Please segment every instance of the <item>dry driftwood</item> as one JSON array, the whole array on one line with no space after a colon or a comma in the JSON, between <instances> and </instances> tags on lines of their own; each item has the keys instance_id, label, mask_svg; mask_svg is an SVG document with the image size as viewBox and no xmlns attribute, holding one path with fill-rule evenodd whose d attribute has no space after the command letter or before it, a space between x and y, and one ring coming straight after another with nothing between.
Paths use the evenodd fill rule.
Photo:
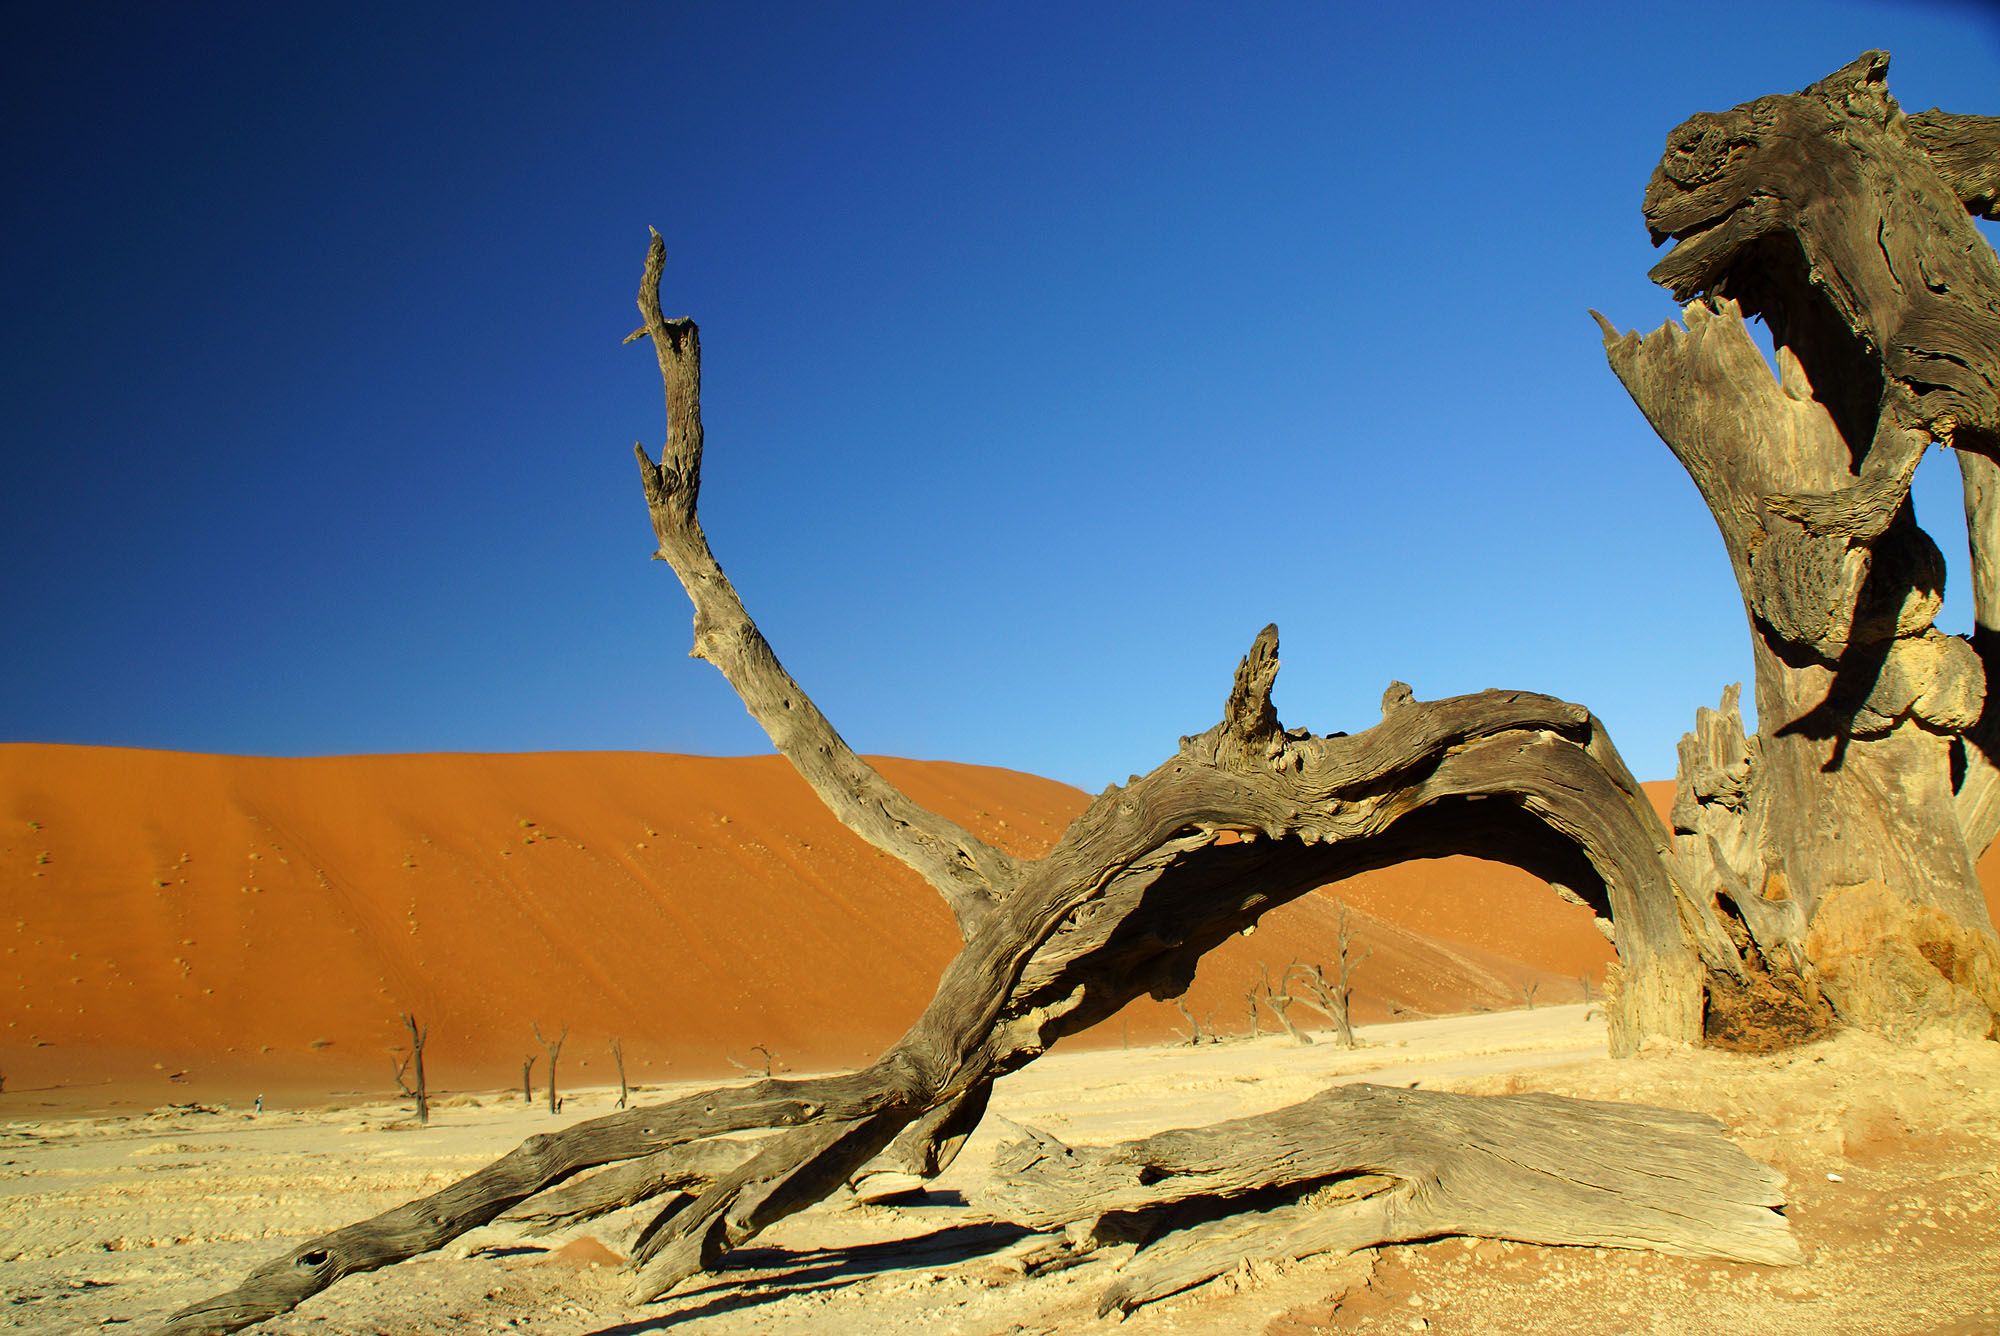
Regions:
<instances>
[{"instance_id":1,"label":"dry driftwood","mask_svg":"<svg viewBox=\"0 0 2000 1336\"><path fill-rule=\"evenodd\" d=\"M1043 859L1016 860L910 800L857 756L778 662L715 559L697 517L702 450L699 331L661 311L662 242L650 246L638 301L667 395L668 437L658 462L636 449L659 557L671 565L695 606L694 652L719 668L775 743L849 829L923 874L955 912L964 944L922 1017L867 1070L811 1080L767 1080L610 1115L540 1137L439 1193L300 1245L227 1293L176 1313L164 1333L229 1332L289 1309L343 1276L410 1258L513 1210L557 1213L663 1175L655 1168L537 1206L529 1201L586 1170L748 1131L774 1131L659 1210L634 1248L636 1297L660 1296L780 1218L888 1165L935 1173L962 1145L995 1079L1142 994L1179 997L1201 955L1278 904L1355 873L1418 856L1467 853L1520 865L1596 911L1621 960L1609 1017L1614 1051L1631 1052L1652 1036L1695 1042L1792 1018L1807 1032L1828 1013L1976 1024L2000 975L1983 909L1970 899L1969 862L2000 822L1984 685L2000 593L1994 562L1995 263L1964 211L1991 208L1990 121L1947 115L1901 118L1872 55L1803 93L1692 121L1676 133L1646 203L1656 233L1681 239L1655 276L1690 297L1688 330L1606 337L1614 368L1702 488L1728 543L1757 639L1760 737L1749 739L1730 708L1706 714L1684 759L1676 835L1663 826L1589 710L1541 695L1500 691L1427 702L1392 684L1379 723L1353 736L1284 728L1271 705L1278 638L1267 626L1239 666L1220 720L1146 774L1100 794ZM1376 1235L1440 1201L1446 1177L1470 1194L1511 1192L1452 1144L1418 1139L1398 1183L1310 1216L1298 1203L1252 1203L1269 1218L1212 1222L1182 1234L1182 1275L1231 1247L1237 1257ZM1970 648L1930 630L1939 576L1907 506L1908 479L1933 434L1949 441L1965 463L1981 630ZM1523 1229L1504 1203L1467 1201L1428 1219L1425 1228ZM1763 314L1784 347L1777 383L1743 331L1740 309ZM1530 1102L1522 1117L1562 1117Z\"/></svg>"},{"instance_id":2,"label":"dry driftwood","mask_svg":"<svg viewBox=\"0 0 2000 1336\"><path fill-rule=\"evenodd\" d=\"M1614 1246L1782 1265L1804 1260L1782 1214L1782 1177L1725 1140L1715 1119L1686 1112L1541 1095L1481 1096L1359 1084L1339 1086L1279 1111L1197 1129L1171 1131L1110 1147L1070 1149L1039 1131L998 1151L993 1182L975 1203L993 1216L1038 1229L1147 1213L1204 1198L1251 1204L1250 1218L1210 1220L1148 1241L1104 1298L1103 1311L1149 1301L1217 1276L1240 1263L1464 1233L1541 1244ZM1272 1189L1293 1189L1298 1200L1270 1203Z\"/></svg>"}]
</instances>

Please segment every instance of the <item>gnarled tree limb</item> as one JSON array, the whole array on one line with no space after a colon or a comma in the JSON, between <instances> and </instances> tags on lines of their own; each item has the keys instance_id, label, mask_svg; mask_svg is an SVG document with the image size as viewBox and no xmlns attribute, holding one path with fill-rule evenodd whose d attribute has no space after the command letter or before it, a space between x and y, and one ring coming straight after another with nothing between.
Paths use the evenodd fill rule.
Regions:
<instances>
[{"instance_id":1,"label":"gnarled tree limb","mask_svg":"<svg viewBox=\"0 0 2000 1336\"><path fill-rule=\"evenodd\" d=\"M659 290L666 248L657 231L653 232L638 298L645 324L632 338L649 337L656 352L665 389L669 435L657 464L638 443L634 447L658 545L655 556L671 565L695 607L693 655L716 666L775 745L840 821L864 839L913 868L941 893L957 918L962 936L1014 884L1019 872L1016 860L940 815L921 807L856 754L777 659L712 553L696 513L704 437L700 413L700 343L693 320L663 318Z\"/></svg>"}]
</instances>

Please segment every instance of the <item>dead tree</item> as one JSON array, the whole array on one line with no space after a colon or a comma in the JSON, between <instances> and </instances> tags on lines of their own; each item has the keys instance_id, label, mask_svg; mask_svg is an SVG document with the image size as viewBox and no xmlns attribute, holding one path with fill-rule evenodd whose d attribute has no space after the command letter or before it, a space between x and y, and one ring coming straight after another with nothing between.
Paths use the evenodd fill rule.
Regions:
<instances>
[{"instance_id":1,"label":"dead tree","mask_svg":"<svg viewBox=\"0 0 2000 1336\"><path fill-rule=\"evenodd\" d=\"M725 1059L732 1065L744 1071L767 1078L771 1077L775 1056L765 1045L752 1045L748 1051L763 1055L760 1066L754 1066L739 1061L725 1052Z\"/></svg>"},{"instance_id":2,"label":"dead tree","mask_svg":"<svg viewBox=\"0 0 2000 1336\"><path fill-rule=\"evenodd\" d=\"M1295 1045L1308 1046L1314 1042L1290 1017L1289 1012L1294 1000L1285 981L1289 974L1289 970L1281 972L1280 983L1273 985L1267 966L1260 962L1260 976L1263 1002L1277 1019Z\"/></svg>"},{"instance_id":3,"label":"dead tree","mask_svg":"<svg viewBox=\"0 0 2000 1336\"><path fill-rule=\"evenodd\" d=\"M1372 955L1372 947L1358 955L1354 955L1353 944L1357 933L1350 920L1349 910L1344 901L1337 901L1338 914L1336 931L1335 980L1329 983L1319 967L1294 960L1288 968L1287 975L1296 974L1304 983L1311 997L1301 1000L1323 1014L1335 1028L1338 1041L1343 1047L1354 1048L1357 1043L1352 1027L1350 1009L1353 972Z\"/></svg>"},{"instance_id":4,"label":"dead tree","mask_svg":"<svg viewBox=\"0 0 2000 1336\"><path fill-rule=\"evenodd\" d=\"M1526 1004L1526 1009L1531 1011L1535 1009L1536 999L1540 986L1540 980L1530 979L1523 982L1520 987Z\"/></svg>"},{"instance_id":5,"label":"dead tree","mask_svg":"<svg viewBox=\"0 0 2000 1336\"><path fill-rule=\"evenodd\" d=\"M410 1034L410 1047L407 1055L396 1063L395 1078L400 1091L414 1102L416 1116L420 1124L427 1125L429 1112L427 1087L422 1051L427 1040L428 1026L420 1027L411 1013L402 1013L400 1017Z\"/></svg>"},{"instance_id":6,"label":"dead tree","mask_svg":"<svg viewBox=\"0 0 2000 1336\"><path fill-rule=\"evenodd\" d=\"M1650 275L1686 304L1683 319L1642 338L1598 316L1612 368L1695 482L1723 537L1751 629L1758 733L1745 737L1734 686L1681 743L1672 858L1694 898L1723 907L1725 928L1748 967L1740 979L1711 971L1707 1031L1714 1042L1750 1046L1813 1033L1836 1019L1902 1036L1932 1025L1988 1036L2000 1005L2000 958L1974 866L2000 826L2000 708L1991 692L2000 653L2000 264L1969 216L1996 217L2000 119L1938 112L1906 117L1886 90L1888 55L1872 51L1804 91L1692 117L1672 133L1643 205L1655 243L1678 242ZM1934 440L1953 450L1964 481L1976 628L1969 641L1934 629L1945 574L1942 553L1918 525L1908 488L1918 461ZM1777 350L1775 379L1744 321L1761 317Z\"/></svg>"},{"instance_id":7,"label":"dead tree","mask_svg":"<svg viewBox=\"0 0 2000 1336\"><path fill-rule=\"evenodd\" d=\"M1202 955L1277 905L1366 869L1460 852L1519 865L1597 912L1619 956L1620 984L1607 1010L1612 1050L1814 1025L1826 1014L1892 1029L1914 1015L1990 1030L2000 970L1968 861L2000 824L2000 772L1984 743L1983 657L2000 628L2000 474L1995 455L2000 272L1963 210L1993 211L1999 122L1939 114L1903 119L1881 85L1881 58L1868 57L1804 93L1697 120L1677 131L1647 204L1656 232L1684 239L1658 272L1687 298L1690 326L1641 339L1606 329L1614 367L1701 484L1729 541L1759 644L1760 736L1753 747L1725 711L1704 716L1684 756L1676 834L1666 830L1589 710L1542 695L1495 691L1425 702L1393 683L1375 726L1321 734L1281 725L1272 703L1279 637L1267 626L1238 666L1216 725L1188 737L1152 771L1099 794L1042 859L1016 859L914 802L857 755L778 662L713 555L696 513L703 445L698 331L659 306L665 246L654 236L638 300L667 394L668 437L658 463L636 448L657 548L695 604L694 653L717 666L781 751L843 824L924 876L953 910L964 943L917 1022L866 1069L815 1079L767 1079L610 1114L535 1138L468 1178L383 1215L307 1241L166 1323L166 1333L229 1332L285 1311L343 1277L429 1252L587 1171L769 1130L733 1168L716 1165L658 1208L633 1248L635 1298L658 1299L781 1219L880 1164L927 1176L949 1163L979 1120L994 1081L1142 995L1180 997ZM1783 1260L1775 1188L1716 1137L1684 1144L1671 1165L1638 1156L1660 1138L1661 1115L1551 1100L1462 1113L1399 1090L1364 1111L1331 1098L1306 1119L1328 1129L1323 1178L1392 1177L1410 1188L1340 1187L1364 1223L1326 1229L1259 1203L1299 1181L1222 1142L1222 1159L1247 1166L1213 1201L1202 1248L1233 1230L1232 1257L1353 1246L1420 1231L1535 1236L1513 1221L1531 1207L1564 1221L1562 1242L1711 1250L1720 1218L1765 1260ZM1926 628L1934 581L1904 490L1927 433L1942 434L1967 470L1981 633L1957 650ZM1784 347L1785 377L1775 385L1743 328L1738 302L1763 313ZM1526 1125L1486 1161L1479 1131L1506 1119ZM1572 1181L1567 1167L1586 1162L1632 1170ZM1383 1150L1339 1149L1348 1134L1381 1134ZM1675 1186L1661 1208L1657 1165Z\"/></svg>"},{"instance_id":8,"label":"dead tree","mask_svg":"<svg viewBox=\"0 0 2000 1336\"><path fill-rule=\"evenodd\" d=\"M1259 986L1254 981L1252 985L1243 995L1245 1001L1249 1028L1249 1038L1256 1039L1261 1036L1259 995Z\"/></svg>"},{"instance_id":9,"label":"dead tree","mask_svg":"<svg viewBox=\"0 0 2000 1336\"><path fill-rule=\"evenodd\" d=\"M1175 996L1171 999L1174 1005L1188 1025L1187 1042L1190 1046L1197 1046L1203 1042L1204 1031L1201 1024L1187 1005L1184 993Z\"/></svg>"},{"instance_id":10,"label":"dead tree","mask_svg":"<svg viewBox=\"0 0 2000 1336\"><path fill-rule=\"evenodd\" d=\"M533 1066L537 1059L533 1055L524 1056L522 1067L522 1086L524 1105L533 1104L533 1093L531 1075Z\"/></svg>"},{"instance_id":11,"label":"dead tree","mask_svg":"<svg viewBox=\"0 0 2000 1336\"><path fill-rule=\"evenodd\" d=\"M1581 993L1581 1001L1587 1005L1592 1001L1592 981L1588 972L1578 975Z\"/></svg>"},{"instance_id":12,"label":"dead tree","mask_svg":"<svg viewBox=\"0 0 2000 1336\"><path fill-rule=\"evenodd\" d=\"M1720 1124L1705 1115L1536 1094L1491 1097L1355 1084L1337 1086L1287 1109L1200 1129L1171 1131L1108 1148L1071 1148L1034 1129L996 1154L994 1179L975 1203L994 1216L1041 1230L1071 1226L1060 1248L1086 1252L1104 1238L1136 1239L1142 1246L1099 1299L1099 1314L1130 1309L1256 1261L1280 1260L1453 1234L1468 1234L1555 1245L1598 1243L1786 1266L1804 1259L1781 1214L1783 1178L1722 1138Z\"/></svg>"},{"instance_id":13,"label":"dead tree","mask_svg":"<svg viewBox=\"0 0 2000 1336\"><path fill-rule=\"evenodd\" d=\"M567 1022L563 1025L557 1037L552 1041L545 1037L539 1029L538 1022L530 1022L537 1041L543 1045L548 1057L547 1080L547 1107L551 1114L560 1112L560 1103L557 1086L557 1061L569 1029Z\"/></svg>"},{"instance_id":14,"label":"dead tree","mask_svg":"<svg viewBox=\"0 0 2000 1336\"><path fill-rule=\"evenodd\" d=\"M623 1109L628 1107L629 1091L623 1053L622 1038L614 1035L608 1042L618 1074L619 1084L619 1096L616 1108Z\"/></svg>"}]
</instances>

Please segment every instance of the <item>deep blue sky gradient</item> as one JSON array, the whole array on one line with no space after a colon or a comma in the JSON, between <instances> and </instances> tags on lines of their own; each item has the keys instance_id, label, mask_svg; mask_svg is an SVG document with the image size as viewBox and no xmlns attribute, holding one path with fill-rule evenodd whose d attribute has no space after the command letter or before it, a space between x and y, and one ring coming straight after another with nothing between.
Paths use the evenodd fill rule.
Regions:
<instances>
[{"instance_id":1,"label":"deep blue sky gradient","mask_svg":"<svg viewBox=\"0 0 2000 1336\"><path fill-rule=\"evenodd\" d=\"M1805 85L1875 45L1895 53L1890 86L1906 107L2000 113L2000 23L1989 6L1934 4L1431 6L989 5L18 6L0 43L6 154L0 552L9 585L0 659L0 737L262 754L618 748L734 754L767 746L713 669L687 659L687 604L652 546L629 446L663 435L650 351L623 346L649 223L668 239L666 306L702 324L708 441L702 514L715 548L785 662L861 750L1009 765L1094 787L1149 767L1217 716L1233 663L1266 620L1283 628L1282 717L1318 730L1367 727L1392 677L1431 697L1499 685L1553 692L1595 708L1641 777L1666 777L1693 709L1748 672L1747 636L1719 542L1693 488L1610 375L1586 307L1647 330L1671 315L1637 206L1668 129L1690 114ZM1920 478L1919 513L1956 560L1956 472L1933 458Z\"/></svg>"}]
</instances>

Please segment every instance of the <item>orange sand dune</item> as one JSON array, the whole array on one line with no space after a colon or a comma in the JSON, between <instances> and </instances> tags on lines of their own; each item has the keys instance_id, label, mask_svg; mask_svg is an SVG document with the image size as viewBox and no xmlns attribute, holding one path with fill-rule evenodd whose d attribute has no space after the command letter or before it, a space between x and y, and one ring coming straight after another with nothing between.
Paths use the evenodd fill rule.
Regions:
<instances>
[{"instance_id":1,"label":"orange sand dune","mask_svg":"<svg viewBox=\"0 0 2000 1336\"><path fill-rule=\"evenodd\" d=\"M263 759L31 744L0 745L0 945L0 1064L7 1100L60 1086L100 1088L156 1103L273 1090L388 1089L402 1010L429 1023L428 1067L435 1088L480 1088L511 1083L538 1046L530 1026L571 1031L560 1062L566 1082L599 1084L615 1080L606 1040L621 1035L634 1082L725 1072L761 1043L796 1070L868 1061L921 1011L957 941L948 912L914 875L838 827L781 759L588 753ZM1268 916L1253 937L1235 939L1204 961L1188 1005L1227 1034L1248 1030L1243 993L1260 960L1281 968L1295 958L1331 965L1335 895L1352 906L1368 960L1355 974L1357 1018L1516 1005L1530 982L1544 1002L1574 999L1582 972L1600 980L1610 952L1585 913L1513 869L1456 857L1374 872ZM1040 854L1087 800L1076 789L1020 773L946 763L881 760L882 769L916 798L1020 854ZM1144 999L1086 1041L1156 1040L1182 1024L1173 1007Z\"/></svg>"}]
</instances>

